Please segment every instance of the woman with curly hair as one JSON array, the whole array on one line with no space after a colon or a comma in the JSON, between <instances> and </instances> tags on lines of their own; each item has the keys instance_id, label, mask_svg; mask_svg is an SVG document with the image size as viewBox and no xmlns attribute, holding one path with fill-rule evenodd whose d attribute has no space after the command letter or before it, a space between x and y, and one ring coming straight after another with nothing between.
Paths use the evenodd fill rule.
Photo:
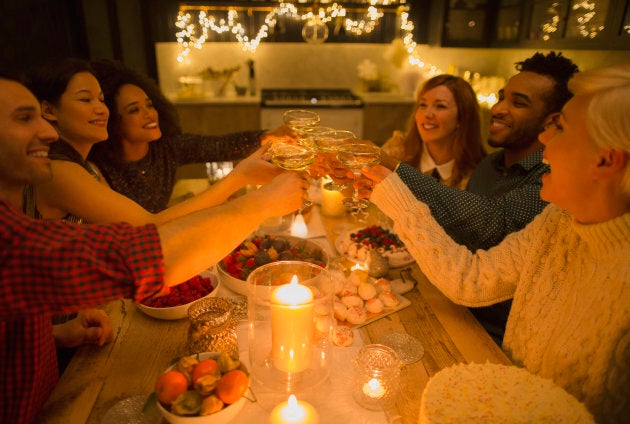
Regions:
<instances>
[{"instance_id":1,"label":"woman with curly hair","mask_svg":"<svg viewBox=\"0 0 630 424\"><path fill-rule=\"evenodd\" d=\"M88 158L97 165L112 188L118 192L132 199L154 214L167 207L175 182L176 171L179 166L194 163L240 160L259 148L263 139L268 133L260 130L240 132L217 136L182 133L175 107L161 92L158 86L149 78L125 66L120 62L109 60L100 60L90 63L104 93L105 102L110 112L108 124L108 141L93 146Z\"/></svg>"},{"instance_id":2,"label":"woman with curly hair","mask_svg":"<svg viewBox=\"0 0 630 424\"><path fill-rule=\"evenodd\" d=\"M418 94L416 109L411 117L406 135L398 131L382 146L384 152L398 161L407 163L425 173L434 175L443 184L464 189L475 167L485 155L482 145L482 141L479 106L474 92L469 84L461 78L453 75L443 74L434 77L425 82Z\"/></svg>"}]
</instances>

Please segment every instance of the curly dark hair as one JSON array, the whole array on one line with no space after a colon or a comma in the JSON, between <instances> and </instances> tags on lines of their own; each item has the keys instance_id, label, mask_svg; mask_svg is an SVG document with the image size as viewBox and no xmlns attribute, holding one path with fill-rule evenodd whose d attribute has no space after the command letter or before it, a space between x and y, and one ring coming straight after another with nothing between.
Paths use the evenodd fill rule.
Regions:
<instances>
[{"instance_id":1,"label":"curly dark hair","mask_svg":"<svg viewBox=\"0 0 630 424\"><path fill-rule=\"evenodd\" d=\"M538 52L529 58L515 64L516 70L520 72L533 72L542 75L547 76L555 81L554 87L552 91L545 94L544 98L547 106L546 114L559 112L567 101L572 97L572 93L568 90L568 81L579 71L578 66L569 59L563 56L561 52L552 51L546 55L542 53Z\"/></svg>"},{"instance_id":2,"label":"curly dark hair","mask_svg":"<svg viewBox=\"0 0 630 424\"><path fill-rule=\"evenodd\" d=\"M120 123L121 118L117 111L116 103L121 86L128 84L135 85L142 89L151 100L158 114L160 128L163 136L177 135L182 133L177 112L174 106L163 94L154 80L126 66L119 61L107 59L101 59L90 62L94 73L100 84L105 98L105 102L110 111L108 126L109 139L105 142L96 144L92 149L90 156L109 154L119 158L122 148L121 144Z\"/></svg>"}]
</instances>

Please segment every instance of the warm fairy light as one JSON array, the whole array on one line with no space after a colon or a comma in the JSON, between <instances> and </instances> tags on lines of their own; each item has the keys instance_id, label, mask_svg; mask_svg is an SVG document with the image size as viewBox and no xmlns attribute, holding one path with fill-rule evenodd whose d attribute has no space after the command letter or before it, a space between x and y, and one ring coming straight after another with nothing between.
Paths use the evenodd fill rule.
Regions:
<instances>
[{"instance_id":1,"label":"warm fairy light","mask_svg":"<svg viewBox=\"0 0 630 424\"><path fill-rule=\"evenodd\" d=\"M219 19L207 13L210 7L181 5L175 25L178 29L175 35L177 40L181 47L177 60L182 63L193 47L200 50L208 38L209 31L213 31L219 34L230 32L241 45L242 50L254 52L262 40L268 36L269 30L275 27L278 17L282 16L307 22L317 16L324 24L335 19L344 19L344 27L348 33L359 36L373 32L385 14L375 6L392 4L389 0L371 0L364 18L360 20L354 20L346 18L347 12L343 6L335 2L326 7L320 6L315 13L311 11L303 14L298 13L298 9L291 3L280 3L267 14L255 37L251 39L245 34L245 30L238 20L238 11L227 8L227 19ZM405 32L406 46L411 46L410 55L415 45L412 39L413 22L407 20L408 15L405 11L405 17L402 21L400 29ZM199 10L196 23L194 23L190 11ZM408 6L400 6L400 10L408 10Z\"/></svg>"},{"instance_id":2,"label":"warm fairy light","mask_svg":"<svg viewBox=\"0 0 630 424\"><path fill-rule=\"evenodd\" d=\"M582 9L586 12L583 15L576 18L578 31L583 38L594 38L605 28L604 25L595 26L589 25L589 24L597 14L596 9L596 3L584 0L573 4L572 9L577 11Z\"/></svg>"}]
</instances>

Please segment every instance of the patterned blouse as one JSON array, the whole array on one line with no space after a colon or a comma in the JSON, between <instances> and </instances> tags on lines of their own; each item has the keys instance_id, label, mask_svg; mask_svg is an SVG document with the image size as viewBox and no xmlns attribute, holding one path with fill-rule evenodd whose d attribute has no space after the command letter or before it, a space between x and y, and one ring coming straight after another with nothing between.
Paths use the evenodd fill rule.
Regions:
<instances>
[{"instance_id":1,"label":"patterned blouse","mask_svg":"<svg viewBox=\"0 0 630 424\"><path fill-rule=\"evenodd\" d=\"M196 163L240 160L253 152L261 146L260 136L265 131L247 131L218 136L184 134L168 137L164 137L149 144L149 153L139 161L131 162L126 162L111 149L101 156L88 156L98 167L112 189L132 199L149 211L155 213L162 211L167 207L174 185L177 168L182 165Z\"/></svg>"}]
</instances>

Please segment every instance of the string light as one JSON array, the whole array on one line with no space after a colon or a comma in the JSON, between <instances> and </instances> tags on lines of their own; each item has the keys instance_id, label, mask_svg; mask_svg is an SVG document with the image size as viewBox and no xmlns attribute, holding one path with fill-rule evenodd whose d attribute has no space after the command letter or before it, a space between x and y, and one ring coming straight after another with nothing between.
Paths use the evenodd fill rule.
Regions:
<instances>
[{"instance_id":1,"label":"string light","mask_svg":"<svg viewBox=\"0 0 630 424\"><path fill-rule=\"evenodd\" d=\"M177 58L178 62L183 62L193 48L200 50L209 37L209 32L213 31L218 34L231 33L239 43L243 51L254 52L262 40L268 36L270 30L275 28L279 17L285 17L301 21L309 21L313 19L319 19L321 23L325 24L335 19L342 19L347 33L357 36L372 33L379 24L384 13L377 8L378 0L371 0L365 15L366 19L354 20L347 17L347 10L341 5L334 3L325 8L321 7L316 12L310 11L303 14L299 13L297 7L291 3L280 3L265 16L264 22L253 39L249 39L245 33L245 29L238 21L238 11L228 8L227 19L219 19L207 13L208 8L189 6L181 6L175 25L178 29L175 36L180 47L180 52ZM407 60L410 65L423 69L426 74L430 76L444 73L439 67L425 63L416 52L416 43L413 38L414 23L409 19L409 5L400 5L397 12L400 17L400 24L401 38L408 56ZM196 24L189 10L196 10L200 9ZM389 0L380 0L382 5L388 5L394 3Z\"/></svg>"},{"instance_id":2,"label":"string light","mask_svg":"<svg viewBox=\"0 0 630 424\"><path fill-rule=\"evenodd\" d=\"M594 38L605 28L603 24L596 27L591 27L590 30L587 26L593 19L597 15L596 8L596 2L589 2L588 0L584 0L579 3L575 3L572 7L573 11L578 11L583 8L586 12L582 15L576 18L578 31L582 37L587 38Z\"/></svg>"},{"instance_id":3,"label":"string light","mask_svg":"<svg viewBox=\"0 0 630 424\"><path fill-rule=\"evenodd\" d=\"M549 20L541 25L541 28L544 34L543 34L542 38L544 41L548 41L554 33L558 30L558 26L560 21L560 14L557 8L560 6L560 2L554 2L547 10L547 12L550 16Z\"/></svg>"}]
</instances>

